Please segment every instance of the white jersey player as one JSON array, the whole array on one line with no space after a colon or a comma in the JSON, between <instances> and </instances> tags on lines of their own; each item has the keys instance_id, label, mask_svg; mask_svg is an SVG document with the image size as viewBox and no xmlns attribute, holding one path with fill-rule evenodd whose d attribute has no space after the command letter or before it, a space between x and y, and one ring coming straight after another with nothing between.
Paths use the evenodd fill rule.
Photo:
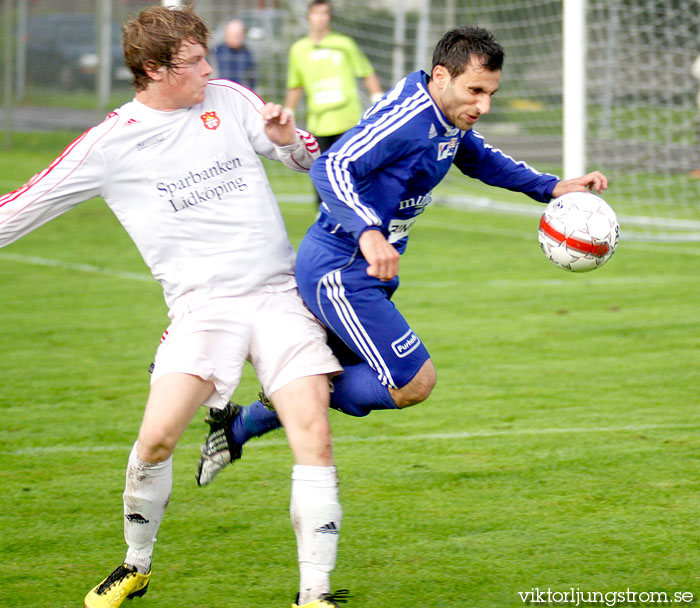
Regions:
<instances>
[{"instance_id":1,"label":"white jersey player","mask_svg":"<svg viewBox=\"0 0 700 608\"><path fill-rule=\"evenodd\" d=\"M170 495L172 483L172 452L182 433L202 404L223 409L238 383L245 360L249 359L285 426L294 457L291 512L298 540L301 577L299 605L316 608L335 606L328 579L336 559L337 535L323 532L339 529L341 516L327 411L329 399L328 377L342 370L325 342L325 331L304 306L296 290L293 253L260 156L280 161L294 170L307 171L318 154L318 145L311 135L295 128L292 115L275 104L265 104L249 90L228 81L208 81L212 70L206 59L208 30L192 11L151 6L124 26L125 58L134 75L136 97L76 140L47 168L22 187L0 199L0 246L6 245L85 200L101 195L130 235L156 279L162 284L171 322L155 358L150 391L139 435L129 458L124 499L124 528L128 548L124 562L86 595L86 608L118 607L125 599L143 595L149 585L153 544Z\"/></svg>"},{"instance_id":2,"label":"white jersey player","mask_svg":"<svg viewBox=\"0 0 700 608\"><path fill-rule=\"evenodd\" d=\"M227 80L208 81L203 103L170 111L159 111L135 99L110 114L104 122L81 135L45 170L19 189L2 198L0 244L4 246L85 200L101 195L134 241L156 279L162 284L169 308L185 294L190 298L241 295L265 288L280 292L294 287L294 253L288 241L279 211L259 156L282 161L292 169L307 171L319 149L313 137L297 129L297 139L289 146L277 146L265 134L261 117L262 101L250 91Z\"/></svg>"}]
</instances>

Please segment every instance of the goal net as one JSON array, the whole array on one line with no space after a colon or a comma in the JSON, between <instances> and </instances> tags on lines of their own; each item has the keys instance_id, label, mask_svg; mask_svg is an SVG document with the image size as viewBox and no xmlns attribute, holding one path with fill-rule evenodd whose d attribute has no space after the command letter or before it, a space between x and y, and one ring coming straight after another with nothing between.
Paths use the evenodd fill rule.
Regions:
<instances>
[{"instance_id":1,"label":"goal net","mask_svg":"<svg viewBox=\"0 0 700 608\"><path fill-rule=\"evenodd\" d=\"M604 196L622 217L623 237L700 239L700 137L697 100L699 83L690 71L700 51L700 4L695 0L588 0L586 9L585 88L586 125L585 134L586 171L598 169L606 173L612 183ZM562 36L563 2L523 0L499 3L471 1L468 10L458 11L457 22L478 23L492 29L507 51L501 87L491 113L478 128L489 142L508 153L541 169L561 174L563 146L562 84L563 78ZM485 197L497 201L503 196L492 188ZM458 176L454 174L447 194L452 197Z\"/></svg>"},{"instance_id":2,"label":"goal net","mask_svg":"<svg viewBox=\"0 0 700 608\"><path fill-rule=\"evenodd\" d=\"M590 0L586 3L585 96L586 115L585 145L586 171L598 169L608 174L611 184L605 196L621 217L624 237L700 239L700 135L697 100L700 83L690 71L700 51L700 2L696 0ZM501 85L489 115L481 120L477 128L489 143L541 170L562 174L563 134L562 90L563 72L563 2L559 0L388 0L378 1L334 1L334 28L354 37L369 56L386 88L406 73L418 67L429 71L432 48L441 35L455 24L477 24L492 30L507 52ZM528 207L526 198L466 180L455 171L435 193L435 200L456 204L473 204L520 209ZM290 2L286 8L290 34L303 35L307 29L303 19L306 2ZM542 212L535 203L531 212Z\"/></svg>"}]
</instances>

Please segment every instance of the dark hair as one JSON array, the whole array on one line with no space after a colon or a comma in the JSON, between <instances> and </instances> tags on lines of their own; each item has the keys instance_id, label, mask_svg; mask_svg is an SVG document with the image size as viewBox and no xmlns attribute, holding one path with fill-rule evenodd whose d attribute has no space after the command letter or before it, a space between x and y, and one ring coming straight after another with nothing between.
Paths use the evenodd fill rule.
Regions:
<instances>
[{"instance_id":1,"label":"dark hair","mask_svg":"<svg viewBox=\"0 0 700 608\"><path fill-rule=\"evenodd\" d=\"M208 51L209 30L203 20L195 14L190 5L180 9L174 9L161 6L152 6L143 10L124 24L122 29L123 39L122 43L126 66L130 69L134 78L134 86L137 91L143 91L152 80L145 71L146 64L154 68L164 66L169 70L175 68L174 58L184 40L199 43Z\"/></svg>"},{"instance_id":2,"label":"dark hair","mask_svg":"<svg viewBox=\"0 0 700 608\"><path fill-rule=\"evenodd\" d=\"M476 59L489 71L501 71L505 54L502 47L495 39L492 33L485 29L475 26L461 26L448 31L437 44L434 51L432 61L432 67L439 65L446 67L451 78L455 78L464 72L470 60Z\"/></svg>"},{"instance_id":3,"label":"dark hair","mask_svg":"<svg viewBox=\"0 0 700 608\"><path fill-rule=\"evenodd\" d=\"M332 8L330 2L330 0L311 0L308 5L307 10L307 14L313 7L321 5L326 5L328 6L330 11L332 12Z\"/></svg>"}]
</instances>

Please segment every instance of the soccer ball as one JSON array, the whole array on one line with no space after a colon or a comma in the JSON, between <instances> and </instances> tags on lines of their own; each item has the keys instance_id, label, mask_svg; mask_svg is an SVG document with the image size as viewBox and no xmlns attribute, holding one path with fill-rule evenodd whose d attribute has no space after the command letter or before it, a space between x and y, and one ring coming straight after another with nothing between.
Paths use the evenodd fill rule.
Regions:
<instances>
[{"instance_id":1,"label":"soccer ball","mask_svg":"<svg viewBox=\"0 0 700 608\"><path fill-rule=\"evenodd\" d=\"M619 236L619 226L617 218L611 207L599 197L587 192L571 192L552 200L546 207L539 224L538 239L545 256L556 265L566 270L577 272L587 272L599 267L609 260L616 248Z\"/></svg>"}]
</instances>

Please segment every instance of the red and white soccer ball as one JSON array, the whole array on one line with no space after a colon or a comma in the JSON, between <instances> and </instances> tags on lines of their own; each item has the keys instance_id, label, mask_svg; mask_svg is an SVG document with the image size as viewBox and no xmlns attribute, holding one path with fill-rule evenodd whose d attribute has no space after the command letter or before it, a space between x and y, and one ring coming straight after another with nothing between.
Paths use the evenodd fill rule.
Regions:
<instances>
[{"instance_id":1,"label":"red and white soccer ball","mask_svg":"<svg viewBox=\"0 0 700 608\"><path fill-rule=\"evenodd\" d=\"M547 206L540 220L538 238L543 252L548 259L563 269L575 272L587 272L599 267L609 260L616 248L619 237L619 223L613 210L603 199L591 193L585 192L572 192L552 200Z\"/></svg>"}]
</instances>

